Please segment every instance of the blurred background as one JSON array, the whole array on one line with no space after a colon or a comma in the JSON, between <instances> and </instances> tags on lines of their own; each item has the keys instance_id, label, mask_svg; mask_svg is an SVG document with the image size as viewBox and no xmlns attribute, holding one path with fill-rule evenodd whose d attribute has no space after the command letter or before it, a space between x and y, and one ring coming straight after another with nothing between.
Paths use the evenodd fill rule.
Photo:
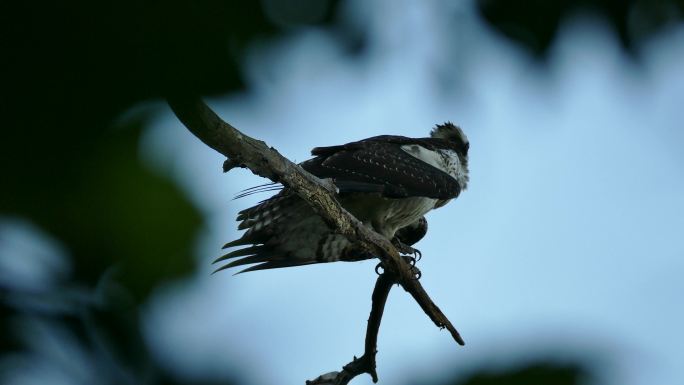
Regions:
<instances>
[{"instance_id":1,"label":"blurred background","mask_svg":"<svg viewBox=\"0 0 684 385\"><path fill-rule=\"evenodd\" d=\"M428 215L430 232L419 244L423 285L465 338L467 345L459 348L446 332L438 330L403 290L391 293L377 344L380 384L684 384L684 279L684 154L684 108L684 2L675 0L450 1L196 0L90 2L64 1L4 2L0 6L2 99L0 225L0 384L296 384L341 367L362 351L376 262L342 263L243 274L209 274L223 244L239 236L234 219L239 210L268 197L262 194L232 201L236 192L265 182L244 169L221 174L222 157L198 141L175 118L163 100L169 92L200 92L223 118L250 135L264 140L294 161L306 160L313 146L338 144L380 134L426 137L432 125L450 120L462 126L470 139L471 186L455 202ZM364 374L352 383L372 383Z\"/></svg>"}]
</instances>

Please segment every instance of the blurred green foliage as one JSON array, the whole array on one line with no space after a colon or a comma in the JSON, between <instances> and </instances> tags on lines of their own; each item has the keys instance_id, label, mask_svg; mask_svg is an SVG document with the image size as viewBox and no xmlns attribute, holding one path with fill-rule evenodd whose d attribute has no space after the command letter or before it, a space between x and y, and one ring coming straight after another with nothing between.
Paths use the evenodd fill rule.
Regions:
<instances>
[{"instance_id":1,"label":"blurred green foliage","mask_svg":"<svg viewBox=\"0 0 684 385\"><path fill-rule=\"evenodd\" d=\"M65 153L58 163L52 163L45 158L42 172L24 175L22 184L13 186L20 191L3 199L3 204L9 203L9 207L2 207L3 212L27 217L65 244L74 261L75 275L83 283L93 284L109 266L118 263L122 270L118 278L141 301L160 280L176 277L189 271L192 266L191 247L195 232L201 221L199 213L171 181L149 170L140 162L138 154L138 139L143 127L143 120L104 130L86 146ZM9 188L2 193L9 194Z\"/></svg>"},{"instance_id":2,"label":"blurred green foliage","mask_svg":"<svg viewBox=\"0 0 684 385\"><path fill-rule=\"evenodd\" d=\"M96 2L69 0L65 1L2 2L0 13L3 35L2 50L6 68L2 73L2 105L3 126L0 153L4 182L0 194L0 213L31 219L40 228L63 242L74 259L78 278L92 284L114 261L122 264L121 278L139 301L159 282L191 271L190 249L194 235L201 221L198 213L170 180L149 170L139 161L138 140L145 123L144 117L118 125L113 124L121 113L140 101L162 97L169 92L212 94L223 93L241 86L239 66L243 51L249 42L272 35L279 29L266 17L259 2L208 0L137 1L129 0ZM322 20L306 20L321 23L330 13L329 4L325 2Z\"/></svg>"}]
</instances>

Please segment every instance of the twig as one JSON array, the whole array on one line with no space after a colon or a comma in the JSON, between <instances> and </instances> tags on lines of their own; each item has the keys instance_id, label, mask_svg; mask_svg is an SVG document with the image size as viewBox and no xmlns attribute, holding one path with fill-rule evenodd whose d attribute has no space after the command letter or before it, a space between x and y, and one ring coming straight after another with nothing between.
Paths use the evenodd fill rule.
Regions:
<instances>
[{"instance_id":1,"label":"twig","mask_svg":"<svg viewBox=\"0 0 684 385\"><path fill-rule=\"evenodd\" d=\"M338 372L332 372L322 375L315 379L306 382L306 385L346 385L355 377L363 373L367 373L371 376L374 383L377 383L378 379L376 368L377 338L387 298L393 285L397 283L396 276L390 272L386 271L378 276L372 296L372 306L368 321L365 342L364 354L360 358L355 357L351 362L344 366L342 371Z\"/></svg>"},{"instance_id":2,"label":"twig","mask_svg":"<svg viewBox=\"0 0 684 385\"><path fill-rule=\"evenodd\" d=\"M379 258L385 267L385 271L396 275L396 282L412 295L424 311L438 327L448 329L457 343L464 346L464 341L448 319L434 303L412 273L412 268L399 254L390 241L364 225L343 208L335 198L336 188L331 182L321 180L307 172L281 155L274 149L269 147L262 141L249 137L221 119L198 97L174 95L168 98L168 102L175 114L186 127L203 142L228 158L227 168L242 166L246 167L256 174L289 187L311 206L316 213L331 227L351 241Z\"/></svg>"}]
</instances>

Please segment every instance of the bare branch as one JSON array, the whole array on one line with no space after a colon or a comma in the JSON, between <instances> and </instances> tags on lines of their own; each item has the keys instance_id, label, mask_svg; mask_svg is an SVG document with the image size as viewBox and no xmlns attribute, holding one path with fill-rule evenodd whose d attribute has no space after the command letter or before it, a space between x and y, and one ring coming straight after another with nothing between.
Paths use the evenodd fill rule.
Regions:
<instances>
[{"instance_id":1,"label":"bare branch","mask_svg":"<svg viewBox=\"0 0 684 385\"><path fill-rule=\"evenodd\" d=\"M372 296L372 307L368 322L366 334L364 354L360 358L355 357L351 362L344 366L342 371L326 373L313 380L306 382L306 385L346 385L355 377L363 373L368 373L375 384L378 380L375 357L377 352L377 341L380 325L384 310L385 304L392 286L397 283L395 275L389 272L385 272L378 276Z\"/></svg>"},{"instance_id":2,"label":"bare branch","mask_svg":"<svg viewBox=\"0 0 684 385\"><path fill-rule=\"evenodd\" d=\"M438 327L448 329L457 343L464 346L464 341L448 319L434 303L417 280L410 265L402 258L389 240L365 226L342 207L335 198L336 187L328 181L323 181L307 172L278 153L274 148L270 148L262 141L249 137L219 118L199 97L173 96L168 99L169 104L176 115L192 133L209 146L230 159L223 165L226 171L238 166L246 167L256 174L282 184L292 189L314 209L329 226L381 260L386 272L391 274L396 282L412 295L424 311Z\"/></svg>"}]
</instances>

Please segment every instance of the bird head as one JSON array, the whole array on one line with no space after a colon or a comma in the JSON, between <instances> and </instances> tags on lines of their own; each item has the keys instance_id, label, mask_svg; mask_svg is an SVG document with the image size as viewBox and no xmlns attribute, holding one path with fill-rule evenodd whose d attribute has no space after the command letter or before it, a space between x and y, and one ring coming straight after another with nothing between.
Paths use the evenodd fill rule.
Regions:
<instances>
[{"instance_id":1,"label":"bird head","mask_svg":"<svg viewBox=\"0 0 684 385\"><path fill-rule=\"evenodd\" d=\"M450 122L446 122L442 124L437 124L430 134L432 138L442 139L449 142L461 156L466 157L469 149L469 142L465 134L460 127L457 126Z\"/></svg>"}]
</instances>

